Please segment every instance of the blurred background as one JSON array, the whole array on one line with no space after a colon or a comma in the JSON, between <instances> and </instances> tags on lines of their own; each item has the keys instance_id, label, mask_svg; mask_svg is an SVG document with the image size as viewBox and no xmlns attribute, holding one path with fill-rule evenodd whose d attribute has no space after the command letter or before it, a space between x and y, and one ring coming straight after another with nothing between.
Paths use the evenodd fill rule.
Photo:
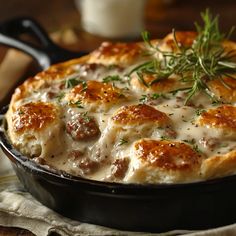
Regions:
<instances>
[{"instance_id":1,"label":"blurred background","mask_svg":"<svg viewBox=\"0 0 236 236\"><path fill-rule=\"evenodd\" d=\"M10 19L17 16L29 16L33 17L40 22L45 29L49 32L65 32L68 42L65 43L67 48L68 47L74 48L78 50L82 49L91 50L97 47L102 42L107 38L95 36L92 34L84 32L81 26L81 19L80 12L76 6L75 1L71 0L8 0L6 1L1 1L0 14L0 22ZM164 36L174 28L177 30L193 30L194 28L193 21L200 21L200 14L199 13L208 7L215 14L220 14L220 25L222 29L229 30L231 26L236 23L235 15L236 13L236 0L206 0L202 1L196 0L146 0L144 11L144 28L151 32L153 38L160 38ZM234 32L231 38L236 39L236 32ZM60 35L55 36L60 44ZM131 13L134 6L130 6L130 11ZM78 37L78 41L75 38L74 32ZM91 0L96 1L102 2L102 0ZM73 32L67 30L72 28ZM63 44L65 40L63 39L61 43ZM77 0L78 2L83 0ZM135 38L136 41L139 38ZM123 40L128 40L124 38Z\"/></svg>"}]
</instances>

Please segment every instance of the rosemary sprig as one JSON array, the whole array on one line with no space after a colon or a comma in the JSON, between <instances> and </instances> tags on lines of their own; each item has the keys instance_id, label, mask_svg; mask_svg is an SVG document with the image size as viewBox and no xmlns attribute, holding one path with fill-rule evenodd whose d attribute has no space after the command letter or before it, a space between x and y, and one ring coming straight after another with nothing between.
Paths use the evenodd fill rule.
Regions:
<instances>
[{"instance_id":1,"label":"rosemary sprig","mask_svg":"<svg viewBox=\"0 0 236 236\"><path fill-rule=\"evenodd\" d=\"M161 51L157 46L152 44L149 33L145 32L142 34L144 42L151 54L154 55L152 59L134 68L129 74L129 76L134 73L136 73L139 80L147 87L149 87L161 80L166 79L173 75L178 75L181 81L186 83L186 89L187 97L184 104L187 104L194 95L202 91L210 97L214 103L218 101L215 96L208 87L208 82L214 79L218 79L225 87L230 88L230 86L223 79L224 75L234 79L236 79L232 74L236 73L236 50L226 51L221 42L232 33L233 27L231 30L227 37L220 32L218 22L218 16L213 17L207 9L201 16L204 23L203 27L196 23L197 36L192 45L190 46L184 46L179 43L176 36L175 30L173 30L173 38L176 48L177 49L172 52ZM144 76L150 73L155 79L148 83L145 81ZM159 56L155 56L156 52Z\"/></svg>"}]
</instances>

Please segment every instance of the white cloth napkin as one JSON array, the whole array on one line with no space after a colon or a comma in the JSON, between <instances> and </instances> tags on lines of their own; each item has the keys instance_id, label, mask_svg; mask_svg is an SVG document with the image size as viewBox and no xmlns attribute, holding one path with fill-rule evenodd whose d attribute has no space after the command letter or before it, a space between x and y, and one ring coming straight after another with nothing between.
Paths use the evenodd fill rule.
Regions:
<instances>
[{"instance_id":1,"label":"white cloth napkin","mask_svg":"<svg viewBox=\"0 0 236 236\"><path fill-rule=\"evenodd\" d=\"M177 230L169 232L158 234L131 232L121 231L100 226L78 222L64 217L47 208L37 201L28 193L24 189L16 177L6 156L0 151L0 225L4 226L25 228L38 236L44 236L48 235L52 232L55 232L63 236L74 236L78 235L82 236L93 235L99 235L103 236L108 235L122 236L125 235L129 236L138 235L162 236L167 235L180 235L184 234L190 236L208 236L212 235L217 236L227 236L236 235L236 224L206 231L193 232L181 230ZM31 60L25 55L14 50L9 50L3 62L0 66L0 100L3 98L7 91L11 86L10 81L14 81L23 75Z\"/></svg>"}]
</instances>

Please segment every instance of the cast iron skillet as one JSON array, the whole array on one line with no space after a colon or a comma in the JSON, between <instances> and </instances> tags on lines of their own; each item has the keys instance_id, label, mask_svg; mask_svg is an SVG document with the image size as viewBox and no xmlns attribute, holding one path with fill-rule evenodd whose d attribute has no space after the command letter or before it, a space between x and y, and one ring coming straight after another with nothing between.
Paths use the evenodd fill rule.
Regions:
<instances>
[{"instance_id":1,"label":"cast iron skillet","mask_svg":"<svg viewBox=\"0 0 236 236\"><path fill-rule=\"evenodd\" d=\"M236 175L226 177L213 180L184 184L168 184L148 185L126 184L110 183L88 180L44 167L36 164L28 158L17 151L10 143L6 135L7 126L3 117L8 107L2 107L0 114L0 122L5 127L0 133L0 143L4 152L9 158L18 177L28 191L38 200L45 205L65 216L82 221L111 227L126 230L138 231L161 232L176 229L205 229L230 224L236 222ZM44 68L55 62L50 55L49 51L38 50L24 43L26 47L26 52L33 56L40 64ZM48 38L37 25L37 31L34 31L47 49L48 43L51 44ZM4 43L12 46L17 47L9 42L7 37ZM23 19L13 22L22 25ZM57 46L58 56L62 52ZM41 54L44 55L45 60L41 60ZM0 39L3 43L3 34ZM32 20L26 19L31 24ZM21 49L21 45L16 46ZM2 32L6 34L7 30Z\"/></svg>"},{"instance_id":2,"label":"cast iron skillet","mask_svg":"<svg viewBox=\"0 0 236 236\"><path fill-rule=\"evenodd\" d=\"M6 45L22 51L34 58L38 65L38 68L33 68L39 71L46 69L51 65L60 62L75 58L80 57L88 53L82 51L78 52L72 52L64 49L54 44L42 27L33 19L26 17L20 17L5 22L0 24L0 44ZM4 100L0 101L0 108L3 104L7 104L10 100L11 96L5 96ZM15 86L19 85L23 81L19 81ZM26 36L29 38L22 38L22 36ZM35 41L38 44L31 44ZM31 39L30 43L27 39Z\"/></svg>"}]
</instances>

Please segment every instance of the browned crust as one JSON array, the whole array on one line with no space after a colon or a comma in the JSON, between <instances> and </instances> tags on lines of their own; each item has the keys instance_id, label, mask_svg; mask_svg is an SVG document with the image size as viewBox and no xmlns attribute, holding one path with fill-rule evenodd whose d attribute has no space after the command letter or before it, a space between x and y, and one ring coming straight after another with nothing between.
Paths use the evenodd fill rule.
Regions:
<instances>
[{"instance_id":1,"label":"browned crust","mask_svg":"<svg viewBox=\"0 0 236 236\"><path fill-rule=\"evenodd\" d=\"M223 155L219 155L208 158L202 163L201 171L204 178L208 179L211 178L219 177L232 174L236 172L236 150L235 150Z\"/></svg>"},{"instance_id":2,"label":"browned crust","mask_svg":"<svg viewBox=\"0 0 236 236\"><path fill-rule=\"evenodd\" d=\"M179 79L175 78L164 78L166 79L158 78L151 74L144 74L143 79L149 86L147 86L139 79L137 74L135 74L132 76L131 83L132 87L136 90L140 90L148 92L155 92L162 93L169 92L173 91L177 89L189 87L189 84L181 82ZM155 79L160 79L154 83L151 85L150 85Z\"/></svg>"},{"instance_id":3,"label":"browned crust","mask_svg":"<svg viewBox=\"0 0 236 236\"><path fill-rule=\"evenodd\" d=\"M112 119L116 124L127 125L135 125L149 123L155 123L159 125L160 126L166 125L171 122L170 121L169 117L164 113L155 109L155 108L145 104L140 104L138 105L124 106L120 108L116 114L112 117Z\"/></svg>"},{"instance_id":4,"label":"browned crust","mask_svg":"<svg viewBox=\"0 0 236 236\"><path fill-rule=\"evenodd\" d=\"M202 113L199 119L199 124L203 126L208 126L214 128L218 128L231 131L236 132L236 107L228 105L225 105L218 107L215 109L210 109L207 111Z\"/></svg>"},{"instance_id":5,"label":"browned crust","mask_svg":"<svg viewBox=\"0 0 236 236\"><path fill-rule=\"evenodd\" d=\"M37 75L26 80L23 84L16 88L15 92L12 97L10 106L15 110L15 103L20 100L27 97L34 91L40 90L42 88L49 86L52 80L58 80L64 78L64 76L74 73L75 69L75 65L80 64L87 62L90 56L88 55L89 56L85 56L78 59L69 60L69 61L57 64L50 67L46 70L37 74Z\"/></svg>"},{"instance_id":6,"label":"browned crust","mask_svg":"<svg viewBox=\"0 0 236 236\"><path fill-rule=\"evenodd\" d=\"M19 107L13 115L12 118L13 127L15 132L23 132L27 130L31 130L38 131L43 129L53 122L58 118L58 111L56 107L53 104L40 102L30 102Z\"/></svg>"},{"instance_id":7,"label":"browned crust","mask_svg":"<svg viewBox=\"0 0 236 236\"><path fill-rule=\"evenodd\" d=\"M96 81L88 81L87 83L87 87L84 91L84 88L82 84L80 84L72 89L68 95L68 99L72 104L77 101L80 100L85 103L91 103L95 102L100 103L113 103L122 98L124 98L124 95L122 94L122 90L113 86L112 84L104 83Z\"/></svg>"},{"instance_id":8,"label":"browned crust","mask_svg":"<svg viewBox=\"0 0 236 236\"><path fill-rule=\"evenodd\" d=\"M143 56L144 48L142 43L119 43L105 42L101 44L101 45L98 49L93 52L92 53L89 62L95 63L110 64L127 65L132 63L138 59L139 58Z\"/></svg>"},{"instance_id":9,"label":"browned crust","mask_svg":"<svg viewBox=\"0 0 236 236\"><path fill-rule=\"evenodd\" d=\"M176 171L178 170L183 171L187 171L192 170L200 166L202 159L201 155L195 151L187 144L175 141L159 140L145 140L145 139L135 143L135 147L136 153L137 158L141 160L141 162L146 163L150 166L164 170L170 171L168 170Z\"/></svg>"},{"instance_id":10,"label":"browned crust","mask_svg":"<svg viewBox=\"0 0 236 236\"><path fill-rule=\"evenodd\" d=\"M208 82L208 85L210 89L221 101L228 102L233 103L231 102L236 102L236 79L231 79L233 78L225 77L227 78L222 78L222 83L219 79L215 79Z\"/></svg>"},{"instance_id":11,"label":"browned crust","mask_svg":"<svg viewBox=\"0 0 236 236\"><path fill-rule=\"evenodd\" d=\"M176 31L175 34L176 40L178 43L178 47L188 47L192 45L197 36L197 33L192 31ZM163 40L162 43L162 47L165 47L167 50L168 48L172 51L176 51L177 49L176 43L174 39L174 35L173 33L169 33Z\"/></svg>"}]
</instances>

